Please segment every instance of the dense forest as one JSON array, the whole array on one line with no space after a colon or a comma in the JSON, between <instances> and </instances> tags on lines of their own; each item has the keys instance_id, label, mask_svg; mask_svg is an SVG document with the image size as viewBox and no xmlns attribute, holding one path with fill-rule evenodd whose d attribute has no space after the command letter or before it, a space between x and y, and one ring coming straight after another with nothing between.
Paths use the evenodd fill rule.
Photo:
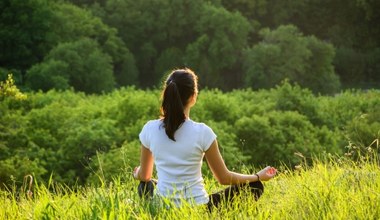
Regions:
<instances>
[{"instance_id":1,"label":"dense forest","mask_svg":"<svg viewBox=\"0 0 380 220\"><path fill-rule=\"evenodd\" d=\"M17 84L23 91L34 90L48 91L53 88L63 90L71 88L88 93L98 93L111 91L115 88L132 85L142 88L153 88L158 86L164 74L173 68L190 67L201 76L203 87L218 88L227 91L238 88L271 88L279 83L285 78L311 90L316 93L333 94L345 88L380 88L380 2L368 0L308 0L279 1L269 0L143 0L139 1L125 0L2 0L0 4L0 80L4 80L9 72L13 73Z\"/></svg>"},{"instance_id":2,"label":"dense forest","mask_svg":"<svg viewBox=\"0 0 380 220\"><path fill-rule=\"evenodd\" d=\"M172 68L191 67L200 77L200 90L199 99L191 114L192 119L204 122L211 126L217 134L223 156L231 169L250 168L269 164L292 167L301 161L307 163L313 157L325 157L329 155L343 155L355 159L377 149L380 132L380 7L380 1L362 0L345 1L339 0L280 1L268 0L140 0L1 0L0 8L0 188L21 184L25 174L31 174L39 181L53 180L69 185L93 184L101 180L110 180L117 175L129 172L138 162L139 145L138 134L146 121L158 116L161 81Z\"/></svg>"}]
</instances>

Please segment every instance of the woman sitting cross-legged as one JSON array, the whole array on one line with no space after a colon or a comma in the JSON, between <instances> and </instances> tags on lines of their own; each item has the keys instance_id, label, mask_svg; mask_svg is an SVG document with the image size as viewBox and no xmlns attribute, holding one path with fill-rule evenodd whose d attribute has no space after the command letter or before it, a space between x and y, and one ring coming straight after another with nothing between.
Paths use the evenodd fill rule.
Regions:
<instances>
[{"instance_id":1,"label":"woman sitting cross-legged","mask_svg":"<svg viewBox=\"0 0 380 220\"><path fill-rule=\"evenodd\" d=\"M133 174L135 178L141 181L138 189L140 197L149 197L155 194L168 199L179 207L182 201L192 201L199 205L207 204L208 208L217 207L223 202L227 203L232 202L234 197L242 192L244 188L248 188L253 197L258 200L264 189L261 181L268 181L276 175L276 169L269 166L254 174L242 174L228 170L220 153L216 136L212 129L203 123L196 122L190 119L190 110L196 103L198 92L197 77L191 69L179 69L173 71L167 78L162 94L161 115L160 119L148 121L144 126L140 134L141 147L140 166L136 167ZM205 191L201 170L203 157L205 157L212 172L219 183L230 186L224 190L210 195ZM157 185L152 179L153 164L155 164L158 178Z\"/></svg>"}]
</instances>

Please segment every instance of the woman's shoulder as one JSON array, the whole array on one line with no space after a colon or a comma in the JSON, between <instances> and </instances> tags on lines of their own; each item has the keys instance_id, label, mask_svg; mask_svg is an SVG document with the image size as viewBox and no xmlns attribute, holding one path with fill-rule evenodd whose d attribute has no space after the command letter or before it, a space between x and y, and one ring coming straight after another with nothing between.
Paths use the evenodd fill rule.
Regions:
<instances>
[{"instance_id":1,"label":"woman's shoulder","mask_svg":"<svg viewBox=\"0 0 380 220\"><path fill-rule=\"evenodd\" d=\"M200 129L211 129L206 123L194 121L190 119L189 121L193 127Z\"/></svg>"},{"instance_id":2,"label":"woman's shoulder","mask_svg":"<svg viewBox=\"0 0 380 220\"><path fill-rule=\"evenodd\" d=\"M192 127L192 131L199 134L204 147L208 148L211 144L212 140L213 142L217 136L216 135L212 129L212 128L207 125L206 123L200 122L191 121Z\"/></svg>"},{"instance_id":3,"label":"woman's shoulder","mask_svg":"<svg viewBox=\"0 0 380 220\"><path fill-rule=\"evenodd\" d=\"M151 119L153 120L149 120L145 123L148 124L161 123L162 121L162 119Z\"/></svg>"},{"instance_id":4,"label":"woman's shoulder","mask_svg":"<svg viewBox=\"0 0 380 220\"><path fill-rule=\"evenodd\" d=\"M152 119L154 120L150 120L145 123L144 127L153 127L160 126L162 124L162 120L160 119Z\"/></svg>"}]
</instances>

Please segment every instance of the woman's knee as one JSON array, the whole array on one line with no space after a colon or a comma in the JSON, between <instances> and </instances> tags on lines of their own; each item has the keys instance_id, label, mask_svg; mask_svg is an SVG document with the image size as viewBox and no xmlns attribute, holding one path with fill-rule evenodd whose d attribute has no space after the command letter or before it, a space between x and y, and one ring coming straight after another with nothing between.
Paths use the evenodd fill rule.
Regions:
<instances>
[{"instance_id":1,"label":"woman's knee","mask_svg":"<svg viewBox=\"0 0 380 220\"><path fill-rule=\"evenodd\" d=\"M153 194L155 186L155 182L153 181L143 182L145 181L140 181L140 183L138 187L138 193L141 199L142 198L149 198L153 197Z\"/></svg>"},{"instance_id":2,"label":"woman's knee","mask_svg":"<svg viewBox=\"0 0 380 220\"><path fill-rule=\"evenodd\" d=\"M251 191L254 195L256 200L258 200L260 198L264 191L264 186L261 181L256 181L254 182L250 182L249 185Z\"/></svg>"}]
</instances>

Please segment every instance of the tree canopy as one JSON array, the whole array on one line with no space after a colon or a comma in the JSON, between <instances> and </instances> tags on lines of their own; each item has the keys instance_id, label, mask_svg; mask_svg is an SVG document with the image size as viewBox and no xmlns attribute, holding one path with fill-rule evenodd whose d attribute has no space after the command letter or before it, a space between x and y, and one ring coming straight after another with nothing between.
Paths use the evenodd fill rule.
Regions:
<instances>
[{"instance_id":1,"label":"tree canopy","mask_svg":"<svg viewBox=\"0 0 380 220\"><path fill-rule=\"evenodd\" d=\"M331 94L342 88L380 88L380 14L375 12L380 11L380 3L376 1L359 0L347 2L342 0L279 1L249 0L230 1L224 0L144 0L140 1L124 0L81 0L61 1L33 0L29 1L13 0L5 0L0 3L1 14L0 19L0 76L3 81L9 72L13 72L17 83L21 89L63 89L74 88L75 90L96 93L123 86L133 85L143 88L157 86L165 74L174 68L188 67L193 69L201 76L201 84L206 87L216 87L226 91L247 86L256 89L273 87L286 78L316 92ZM88 55L82 52L81 59L68 61L51 55L60 48L78 44L84 40L92 43L94 48L90 58L84 58ZM92 89L85 84L76 84L73 76L86 79L90 84L94 81ZM75 63L81 62L89 69L77 68ZM96 80L107 82L107 86L98 84ZM85 64L92 61L94 65Z\"/></svg>"},{"instance_id":2,"label":"tree canopy","mask_svg":"<svg viewBox=\"0 0 380 220\"><path fill-rule=\"evenodd\" d=\"M333 65L334 49L331 44L323 42L312 36L303 36L297 28L291 24L287 26L281 26L277 29L272 31L268 29L263 29L260 33L263 39L261 42L246 50L246 54L244 62L244 69L246 73L245 85L255 88L271 88L280 83L285 77L291 81L299 83L302 87L308 87L315 92L330 93L337 92L340 86L338 78L334 71Z\"/></svg>"}]
</instances>

